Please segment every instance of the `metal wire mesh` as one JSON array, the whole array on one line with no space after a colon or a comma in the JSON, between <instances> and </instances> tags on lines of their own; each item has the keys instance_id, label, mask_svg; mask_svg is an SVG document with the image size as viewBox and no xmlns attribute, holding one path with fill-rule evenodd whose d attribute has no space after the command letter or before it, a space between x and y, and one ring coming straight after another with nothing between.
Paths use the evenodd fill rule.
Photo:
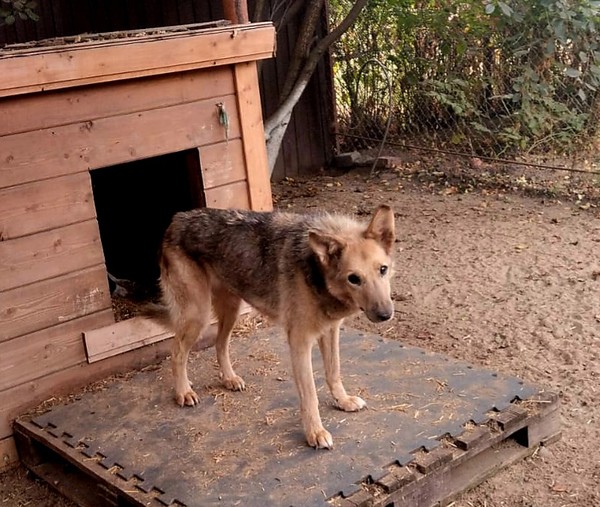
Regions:
<instances>
[{"instance_id":1,"label":"metal wire mesh","mask_svg":"<svg viewBox=\"0 0 600 507\"><path fill-rule=\"evenodd\" d=\"M584 170L599 168L600 160L596 153L600 144L596 127L600 113L600 49L593 40L587 26L575 24L576 15L584 21L584 14L573 11L569 27L565 28L555 23L551 30L528 11L522 15L532 15L532 20L517 19L513 28L497 11L496 19L483 9L493 1L479 3L478 10L459 2L426 2L419 15L400 21L390 15L372 10L334 48L334 80L339 151L371 150L382 144L440 150L484 158L548 164L556 168L584 166ZM496 26L498 33L489 32L490 26ZM527 22L528 31L520 34ZM557 20L564 14L555 12Z\"/></svg>"}]
</instances>

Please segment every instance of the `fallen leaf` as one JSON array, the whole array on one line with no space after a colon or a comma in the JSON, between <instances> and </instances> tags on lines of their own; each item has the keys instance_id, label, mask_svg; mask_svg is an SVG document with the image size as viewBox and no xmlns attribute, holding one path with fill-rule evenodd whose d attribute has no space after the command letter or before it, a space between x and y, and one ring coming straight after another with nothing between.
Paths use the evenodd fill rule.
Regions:
<instances>
[{"instance_id":1,"label":"fallen leaf","mask_svg":"<svg viewBox=\"0 0 600 507\"><path fill-rule=\"evenodd\" d=\"M568 492L568 488L565 486L560 484L552 483L554 484L550 485L550 490L557 493L563 493Z\"/></svg>"}]
</instances>

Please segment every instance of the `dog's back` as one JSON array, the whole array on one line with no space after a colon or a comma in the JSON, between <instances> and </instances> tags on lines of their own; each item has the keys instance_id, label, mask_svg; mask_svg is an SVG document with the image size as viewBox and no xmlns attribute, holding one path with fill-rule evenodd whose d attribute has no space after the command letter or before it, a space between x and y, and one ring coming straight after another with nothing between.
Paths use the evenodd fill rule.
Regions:
<instances>
[{"instance_id":1,"label":"dog's back","mask_svg":"<svg viewBox=\"0 0 600 507\"><path fill-rule=\"evenodd\" d=\"M281 212L257 212L242 210L223 210L203 208L176 214L165 235L163 246L163 259L171 250L178 250L202 269L206 269L232 292L272 318L278 318L282 305L282 291L288 290L298 276L306 280L315 292L322 291L324 282L321 267L314 252L309 245L309 231L318 231L333 235L358 237L365 226L344 216L321 214L296 214Z\"/></svg>"}]
</instances>

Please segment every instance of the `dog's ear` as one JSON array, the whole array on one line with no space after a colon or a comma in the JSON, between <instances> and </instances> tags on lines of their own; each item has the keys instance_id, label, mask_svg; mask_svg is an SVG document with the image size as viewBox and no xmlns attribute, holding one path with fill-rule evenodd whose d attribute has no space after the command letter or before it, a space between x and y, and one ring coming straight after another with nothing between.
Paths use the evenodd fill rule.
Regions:
<instances>
[{"instance_id":1,"label":"dog's ear","mask_svg":"<svg viewBox=\"0 0 600 507\"><path fill-rule=\"evenodd\" d=\"M346 246L346 243L340 238L315 231L309 231L309 245L324 266L330 265L333 260L339 257Z\"/></svg>"},{"instance_id":2,"label":"dog's ear","mask_svg":"<svg viewBox=\"0 0 600 507\"><path fill-rule=\"evenodd\" d=\"M389 256L395 241L395 225L393 211L388 205L380 205L375 211L365 233L365 238L373 239L380 243Z\"/></svg>"}]
</instances>

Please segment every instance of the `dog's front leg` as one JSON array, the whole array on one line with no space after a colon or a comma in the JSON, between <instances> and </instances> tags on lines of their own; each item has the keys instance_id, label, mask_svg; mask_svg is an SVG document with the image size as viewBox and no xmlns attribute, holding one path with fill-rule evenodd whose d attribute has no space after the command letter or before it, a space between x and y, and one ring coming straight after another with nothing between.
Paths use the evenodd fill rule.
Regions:
<instances>
[{"instance_id":1,"label":"dog's front leg","mask_svg":"<svg viewBox=\"0 0 600 507\"><path fill-rule=\"evenodd\" d=\"M303 333L296 331L290 331L288 335L293 372L300 399L302 424L307 442L311 447L329 449L333 447L332 435L322 426L318 405L318 399L313 374L311 352L313 343L312 338Z\"/></svg>"},{"instance_id":2,"label":"dog's front leg","mask_svg":"<svg viewBox=\"0 0 600 507\"><path fill-rule=\"evenodd\" d=\"M346 391L341 381L339 349L339 322L323 334L319 339L319 345L323 361L327 384L336 403L339 408L345 411L356 411L360 410L366 406L366 402L358 396L349 396Z\"/></svg>"}]
</instances>

